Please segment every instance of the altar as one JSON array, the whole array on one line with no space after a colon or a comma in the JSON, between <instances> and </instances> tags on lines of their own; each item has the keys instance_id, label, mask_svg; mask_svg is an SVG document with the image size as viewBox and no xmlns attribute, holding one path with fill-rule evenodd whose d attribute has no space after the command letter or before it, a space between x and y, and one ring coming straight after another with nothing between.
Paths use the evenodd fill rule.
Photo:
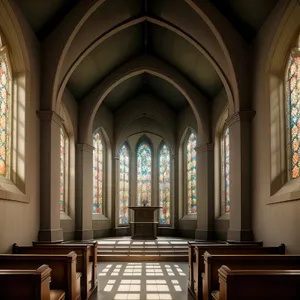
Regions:
<instances>
[{"instance_id":1,"label":"altar","mask_svg":"<svg viewBox=\"0 0 300 300\"><path fill-rule=\"evenodd\" d=\"M132 239L156 239L157 237L157 228L158 222L154 222L154 214L155 210L161 208L157 206L131 206L127 208L133 209L134 213L134 221L130 222L131 232Z\"/></svg>"}]
</instances>

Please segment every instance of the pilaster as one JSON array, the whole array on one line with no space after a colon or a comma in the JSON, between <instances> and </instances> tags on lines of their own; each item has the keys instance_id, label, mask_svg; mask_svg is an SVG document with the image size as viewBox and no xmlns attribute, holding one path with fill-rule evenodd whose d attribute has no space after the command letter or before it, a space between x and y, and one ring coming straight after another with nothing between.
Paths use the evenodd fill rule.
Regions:
<instances>
[{"instance_id":1,"label":"pilaster","mask_svg":"<svg viewBox=\"0 0 300 300\"><path fill-rule=\"evenodd\" d=\"M213 240L214 238L213 225L214 227L214 188L213 184L214 180L213 166L214 162L213 149L213 143L199 144L195 149L197 153L197 228L195 234L195 239L200 240Z\"/></svg>"},{"instance_id":2,"label":"pilaster","mask_svg":"<svg viewBox=\"0 0 300 300\"><path fill-rule=\"evenodd\" d=\"M60 129L63 122L63 119L53 111L47 110L42 110L37 113L40 121L40 175L40 228L38 236L39 241L48 242L59 242L63 240L63 232L60 226L60 175Z\"/></svg>"},{"instance_id":3,"label":"pilaster","mask_svg":"<svg viewBox=\"0 0 300 300\"><path fill-rule=\"evenodd\" d=\"M92 217L93 186L93 146L83 143L79 143L76 147L76 173L75 204L76 208L75 213L76 219L75 226L76 226L75 237L78 240L85 240L93 238Z\"/></svg>"},{"instance_id":4,"label":"pilaster","mask_svg":"<svg viewBox=\"0 0 300 300\"><path fill-rule=\"evenodd\" d=\"M255 111L240 111L235 113L226 120L226 122L229 128L230 150L230 226L226 236L229 241L237 241L241 242L253 240L251 204L251 122L255 115Z\"/></svg>"}]
</instances>

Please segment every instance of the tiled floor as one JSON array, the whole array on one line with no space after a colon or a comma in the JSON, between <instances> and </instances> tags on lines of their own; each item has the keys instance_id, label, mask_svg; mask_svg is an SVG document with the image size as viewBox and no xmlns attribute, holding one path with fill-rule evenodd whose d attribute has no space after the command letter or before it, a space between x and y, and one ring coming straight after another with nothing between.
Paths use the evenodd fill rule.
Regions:
<instances>
[{"instance_id":1,"label":"tiled floor","mask_svg":"<svg viewBox=\"0 0 300 300\"><path fill-rule=\"evenodd\" d=\"M188 263L155 262L128 262L120 263L116 262L108 263L98 263L98 291L96 291L89 300L172 300L187 299L187 287Z\"/></svg>"}]
</instances>

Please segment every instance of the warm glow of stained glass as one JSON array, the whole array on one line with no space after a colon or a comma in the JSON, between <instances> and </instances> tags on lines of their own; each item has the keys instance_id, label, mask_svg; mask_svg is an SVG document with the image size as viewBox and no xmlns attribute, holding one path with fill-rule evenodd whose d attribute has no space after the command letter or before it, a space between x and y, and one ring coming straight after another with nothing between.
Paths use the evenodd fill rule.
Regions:
<instances>
[{"instance_id":1,"label":"warm glow of stained glass","mask_svg":"<svg viewBox=\"0 0 300 300\"><path fill-rule=\"evenodd\" d=\"M160 207L162 207L162 209L160 209L160 216L159 220L160 224L169 225L170 225L170 152L169 148L165 145L161 148L159 155L159 195Z\"/></svg>"},{"instance_id":2,"label":"warm glow of stained glass","mask_svg":"<svg viewBox=\"0 0 300 300\"><path fill-rule=\"evenodd\" d=\"M129 194L129 151L127 146L123 145L120 150L119 163L120 170L119 177L120 175L119 184L119 224L121 225L128 224L128 216Z\"/></svg>"},{"instance_id":3,"label":"warm glow of stained glass","mask_svg":"<svg viewBox=\"0 0 300 300\"><path fill-rule=\"evenodd\" d=\"M296 178L300 176L300 118L300 49L294 49L292 55L291 54L287 74L287 113L288 111L287 118L288 122L289 134L290 159L290 175L292 179Z\"/></svg>"},{"instance_id":4,"label":"warm glow of stained glass","mask_svg":"<svg viewBox=\"0 0 300 300\"><path fill-rule=\"evenodd\" d=\"M225 198L225 212L230 212L230 157L229 138L229 129L228 127L225 131L223 142L224 144L223 162L224 166L224 176Z\"/></svg>"},{"instance_id":5,"label":"warm glow of stained glass","mask_svg":"<svg viewBox=\"0 0 300 300\"><path fill-rule=\"evenodd\" d=\"M6 53L0 49L0 175L8 177L9 170L10 156L10 148L11 130L10 126L11 120L10 114L11 115L10 89L10 75L9 71L8 58Z\"/></svg>"},{"instance_id":6,"label":"warm glow of stained glass","mask_svg":"<svg viewBox=\"0 0 300 300\"><path fill-rule=\"evenodd\" d=\"M187 193L188 213L192 214L197 213L197 205L196 186L196 151L195 149L197 141L196 135L192 132L189 136L187 143Z\"/></svg>"},{"instance_id":7,"label":"warm glow of stained glass","mask_svg":"<svg viewBox=\"0 0 300 300\"><path fill-rule=\"evenodd\" d=\"M60 211L65 212L65 200L66 192L66 137L63 128L60 128Z\"/></svg>"},{"instance_id":8,"label":"warm glow of stained glass","mask_svg":"<svg viewBox=\"0 0 300 300\"><path fill-rule=\"evenodd\" d=\"M146 204L147 206L151 206L151 184L152 164L151 151L150 147L147 143L143 142L139 145L139 146L137 150L137 204L138 206Z\"/></svg>"},{"instance_id":9,"label":"warm glow of stained glass","mask_svg":"<svg viewBox=\"0 0 300 300\"><path fill-rule=\"evenodd\" d=\"M102 209L103 193L103 145L99 132L94 134L93 139L93 148L94 146L93 155L93 201L92 212L95 213L103 213Z\"/></svg>"}]
</instances>

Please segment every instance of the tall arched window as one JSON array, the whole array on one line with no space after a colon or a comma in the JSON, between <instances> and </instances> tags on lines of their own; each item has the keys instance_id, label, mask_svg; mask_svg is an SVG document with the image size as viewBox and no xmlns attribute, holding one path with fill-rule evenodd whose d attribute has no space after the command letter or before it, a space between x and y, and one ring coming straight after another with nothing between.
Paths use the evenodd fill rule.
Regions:
<instances>
[{"instance_id":1,"label":"tall arched window","mask_svg":"<svg viewBox=\"0 0 300 300\"><path fill-rule=\"evenodd\" d=\"M300 175L300 49L295 47L292 51L290 56L286 74L286 79L287 83L286 85L287 99L286 103L287 113L287 127L288 131L287 135L288 155L288 163L289 177L292 179L298 178Z\"/></svg>"},{"instance_id":2,"label":"tall arched window","mask_svg":"<svg viewBox=\"0 0 300 300\"><path fill-rule=\"evenodd\" d=\"M196 135L192 132L191 132L188 138L187 143L187 161L187 195L188 213L191 214L197 213L197 205L196 186L196 153L195 146L196 148L197 139Z\"/></svg>"},{"instance_id":3,"label":"tall arched window","mask_svg":"<svg viewBox=\"0 0 300 300\"><path fill-rule=\"evenodd\" d=\"M0 35L0 175L7 177L11 176L9 170L10 172L11 136L11 122L12 124L11 115L11 73L9 59L6 47L2 46L1 37Z\"/></svg>"},{"instance_id":4,"label":"tall arched window","mask_svg":"<svg viewBox=\"0 0 300 300\"><path fill-rule=\"evenodd\" d=\"M127 145L123 144L120 149L119 160L119 224L121 225L128 224L128 216L129 194L129 186L130 182L129 177L129 162L130 164L129 155L129 150Z\"/></svg>"},{"instance_id":5,"label":"tall arched window","mask_svg":"<svg viewBox=\"0 0 300 300\"><path fill-rule=\"evenodd\" d=\"M68 138L66 131L62 126L60 129L60 211L63 212L67 213L68 191L68 156L69 150L68 152L69 147Z\"/></svg>"},{"instance_id":6,"label":"tall arched window","mask_svg":"<svg viewBox=\"0 0 300 300\"><path fill-rule=\"evenodd\" d=\"M221 208L222 210L222 214L225 213L229 213L230 211L230 158L229 137L229 128L225 127L222 135L221 146L221 174L222 180L222 198L221 196L222 202Z\"/></svg>"},{"instance_id":7,"label":"tall arched window","mask_svg":"<svg viewBox=\"0 0 300 300\"><path fill-rule=\"evenodd\" d=\"M161 149L159 153L159 199L160 207L162 207L162 209L160 209L160 216L159 220L160 224L169 225L170 225L170 170L170 152L169 147L165 144L164 144Z\"/></svg>"},{"instance_id":8,"label":"tall arched window","mask_svg":"<svg viewBox=\"0 0 300 300\"><path fill-rule=\"evenodd\" d=\"M151 149L149 145L145 142L141 142L138 147L137 152L137 205L143 205L145 204L151 206L151 186L152 180L151 176L152 172L152 164Z\"/></svg>"},{"instance_id":9,"label":"tall arched window","mask_svg":"<svg viewBox=\"0 0 300 300\"><path fill-rule=\"evenodd\" d=\"M92 209L93 213L99 213L99 214L103 213L103 207L102 209L103 199L103 148L103 144L102 139L100 135L100 132L96 132L93 136L93 148L94 146L93 155L93 205Z\"/></svg>"}]
</instances>

